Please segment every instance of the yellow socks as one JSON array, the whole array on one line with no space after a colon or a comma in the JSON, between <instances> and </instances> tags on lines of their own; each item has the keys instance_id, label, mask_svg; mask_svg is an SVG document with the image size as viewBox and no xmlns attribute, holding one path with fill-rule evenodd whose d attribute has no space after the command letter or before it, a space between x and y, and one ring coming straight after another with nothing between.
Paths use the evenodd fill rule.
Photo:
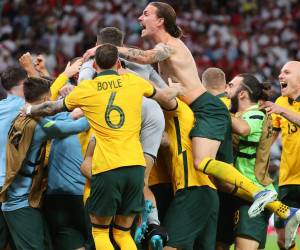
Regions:
<instances>
[{"instance_id":1,"label":"yellow socks","mask_svg":"<svg viewBox=\"0 0 300 250\"><path fill-rule=\"evenodd\" d=\"M277 200L267 204L266 207L267 209L274 213L282 219L287 219L290 213L289 207ZM250 201L252 202L253 200L250 194L246 191L240 188L238 188L231 193L236 196L245 200Z\"/></svg>"},{"instance_id":2,"label":"yellow socks","mask_svg":"<svg viewBox=\"0 0 300 250\"><path fill-rule=\"evenodd\" d=\"M241 188L248 192L251 196L252 197L254 197L258 192L264 190L252 183L249 179L244 176L233 166L227 163L212 159L212 158L207 157L198 165L198 169L205 173L206 174L211 175L216 178Z\"/></svg>"},{"instance_id":3,"label":"yellow socks","mask_svg":"<svg viewBox=\"0 0 300 250\"><path fill-rule=\"evenodd\" d=\"M110 240L109 235L109 228L102 228L94 227L93 225L92 229L92 233L96 248L96 250L114 250L114 248Z\"/></svg>"},{"instance_id":4,"label":"yellow socks","mask_svg":"<svg viewBox=\"0 0 300 250\"><path fill-rule=\"evenodd\" d=\"M272 202L271 202L266 205L266 208L274 213L282 219L287 219L290 213L290 210L288 206L277 200Z\"/></svg>"},{"instance_id":5,"label":"yellow socks","mask_svg":"<svg viewBox=\"0 0 300 250\"><path fill-rule=\"evenodd\" d=\"M114 227L113 230L113 236L115 241L120 248L122 250L137 250L137 247L132 237L131 238L130 230L125 231L123 230L118 229Z\"/></svg>"}]
</instances>

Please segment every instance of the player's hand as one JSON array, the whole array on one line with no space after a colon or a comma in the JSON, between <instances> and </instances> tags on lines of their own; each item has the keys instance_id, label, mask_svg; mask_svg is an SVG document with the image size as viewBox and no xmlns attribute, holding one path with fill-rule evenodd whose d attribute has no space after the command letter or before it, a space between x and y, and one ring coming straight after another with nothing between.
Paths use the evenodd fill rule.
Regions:
<instances>
[{"instance_id":1,"label":"player's hand","mask_svg":"<svg viewBox=\"0 0 300 250\"><path fill-rule=\"evenodd\" d=\"M71 65L71 64L69 61L66 67L64 72L63 73L69 78L76 74L77 73L78 73L83 62L83 58L81 58L77 60Z\"/></svg>"},{"instance_id":2,"label":"player's hand","mask_svg":"<svg viewBox=\"0 0 300 250\"><path fill-rule=\"evenodd\" d=\"M83 111L79 108L75 108L71 113L72 118L75 120L76 120L84 116L84 115Z\"/></svg>"},{"instance_id":3,"label":"player's hand","mask_svg":"<svg viewBox=\"0 0 300 250\"><path fill-rule=\"evenodd\" d=\"M173 82L171 78L168 78L168 83L169 87L173 89L173 90L177 92L177 95L175 96L183 96L184 94L184 88L181 83L177 82Z\"/></svg>"},{"instance_id":4,"label":"player's hand","mask_svg":"<svg viewBox=\"0 0 300 250\"><path fill-rule=\"evenodd\" d=\"M84 53L83 57L84 61L86 61L91 57L95 56L95 53L97 49L100 45L96 46L95 47L88 50Z\"/></svg>"},{"instance_id":5,"label":"player's hand","mask_svg":"<svg viewBox=\"0 0 300 250\"><path fill-rule=\"evenodd\" d=\"M37 71L41 72L45 70L46 70L46 60L44 56L42 55L38 55L34 62L34 67L35 67Z\"/></svg>"},{"instance_id":6,"label":"player's hand","mask_svg":"<svg viewBox=\"0 0 300 250\"><path fill-rule=\"evenodd\" d=\"M22 67L23 68L25 69L29 77L30 76L38 76L38 72L35 69L33 63L32 57L30 53L28 52L24 54L19 58L19 62Z\"/></svg>"},{"instance_id":7,"label":"player's hand","mask_svg":"<svg viewBox=\"0 0 300 250\"><path fill-rule=\"evenodd\" d=\"M271 113L279 114L283 113L284 109L280 106L274 103L269 101L266 101L260 104L260 108L262 108L266 110L267 114L273 114Z\"/></svg>"},{"instance_id":8,"label":"player's hand","mask_svg":"<svg viewBox=\"0 0 300 250\"><path fill-rule=\"evenodd\" d=\"M59 91L59 94L61 97L65 97L73 90L75 86L70 84L66 84L66 85L62 87Z\"/></svg>"}]
</instances>

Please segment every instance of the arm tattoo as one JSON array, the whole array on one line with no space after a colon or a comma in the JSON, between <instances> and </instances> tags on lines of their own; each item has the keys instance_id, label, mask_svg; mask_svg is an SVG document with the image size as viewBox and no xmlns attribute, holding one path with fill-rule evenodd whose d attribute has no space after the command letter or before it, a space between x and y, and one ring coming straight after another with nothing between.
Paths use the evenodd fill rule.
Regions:
<instances>
[{"instance_id":1,"label":"arm tattoo","mask_svg":"<svg viewBox=\"0 0 300 250\"><path fill-rule=\"evenodd\" d=\"M175 52L173 48L172 48L166 44L162 43L160 43L156 45L155 48L154 47L156 53L153 56L153 61L156 62L163 61L170 57L174 52Z\"/></svg>"},{"instance_id":2,"label":"arm tattoo","mask_svg":"<svg viewBox=\"0 0 300 250\"><path fill-rule=\"evenodd\" d=\"M139 63L143 63L150 64L158 62L165 60L171 56L175 51L175 50L166 44L162 43L158 43L154 48L155 49L148 50L144 50L132 48L127 48L127 50L120 53L121 54L128 60L131 61L135 61Z\"/></svg>"},{"instance_id":3,"label":"arm tattoo","mask_svg":"<svg viewBox=\"0 0 300 250\"><path fill-rule=\"evenodd\" d=\"M126 59L129 60L133 60L137 58L138 57L143 57L145 56L145 52L142 50L133 48L129 48L126 55Z\"/></svg>"},{"instance_id":4,"label":"arm tattoo","mask_svg":"<svg viewBox=\"0 0 300 250\"><path fill-rule=\"evenodd\" d=\"M66 111L66 109L63 103L63 100L60 100L56 101L48 101L41 104L32 106L31 111L31 116L35 117L38 116L46 116L53 115L60 112L65 111Z\"/></svg>"}]
</instances>

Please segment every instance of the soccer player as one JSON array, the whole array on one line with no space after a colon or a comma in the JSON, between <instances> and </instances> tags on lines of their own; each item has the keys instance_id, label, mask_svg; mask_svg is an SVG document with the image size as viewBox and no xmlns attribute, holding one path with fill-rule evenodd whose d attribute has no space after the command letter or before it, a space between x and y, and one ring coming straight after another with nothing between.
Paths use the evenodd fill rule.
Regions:
<instances>
[{"instance_id":1,"label":"soccer player","mask_svg":"<svg viewBox=\"0 0 300 250\"><path fill-rule=\"evenodd\" d=\"M120 47L119 51L124 55L126 59L145 64L158 63L160 76L165 80L168 78L181 82L184 88L184 95L180 98L191 107L196 119L195 124L190 133L192 139L194 166L198 170L214 176L246 190L255 198L254 207L263 207L269 202L275 199L277 194L271 191L261 189L239 173L236 169L227 163L233 163L233 159L229 151L231 150L231 125L230 116L224 104L216 97L206 91L199 78L195 62L192 55L186 46L180 39L182 33L180 29L176 24L176 14L174 10L170 5L160 2L151 2L144 10L142 15L138 18L143 29L141 34L143 38L149 38L156 44L154 48L149 50L144 50Z\"/></svg>"},{"instance_id":2,"label":"soccer player","mask_svg":"<svg viewBox=\"0 0 300 250\"><path fill-rule=\"evenodd\" d=\"M85 214L82 197L85 179L80 172L80 168L87 145L91 131L90 129L76 135L72 135L62 138L56 138L52 140L48 164L48 180L46 194L44 200L44 209L46 220L47 220L55 249L78 249L84 247L88 235L88 231L85 220ZM56 115L52 118L56 121L72 122L74 118L72 113L63 112Z\"/></svg>"},{"instance_id":3,"label":"soccer player","mask_svg":"<svg viewBox=\"0 0 300 250\"><path fill-rule=\"evenodd\" d=\"M6 147L4 146L7 142L7 135L12 121L13 121L18 114L21 107L24 106L24 102L23 83L27 76L25 71L20 68L10 68L1 73L1 78L4 96L2 97L6 97L0 100L0 134L3 136L0 136L0 144L2 145L0 148L0 189L1 191L4 182L6 171ZM3 215L1 207L0 208L0 249L4 249L8 242L9 236L9 231Z\"/></svg>"},{"instance_id":4,"label":"soccer player","mask_svg":"<svg viewBox=\"0 0 300 250\"><path fill-rule=\"evenodd\" d=\"M45 144L48 138L61 137L80 132L88 128L88 124L85 119L81 119L72 122L54 121L48 118L41 119L38 123L32 119L18 116L14 121L9 132L9 138L7 142L6 163L6 174L3 186L0 195L2 203L2 210L17 249L51 249L51 244L48 236L43 217L39 209L42 193L45 189L46 185L46 169L44 168ZM24 81L24 94L26 102L32 104L39 104L50 98L50 82L40 78L29 78Z\"/></svg>"},{"instance_id":5,"label":"soccer player","mask_svg":"<svg viewBox=\"0 0 300 250\"><path fill-rule=\"evenodd\" d=\"M267 100L268 96L266 92L268 89L262 84L251 74L240 74L231 80L227 89L227 94L231 101L231 111L237 116L233 121L233 129L238 135L237 145L234 145L235 153L235 166L243 175L247 177L255 184L260 187L275 190L271 180L268 176L268 162L270 151L272 136L271 132L272 126L270 117L269 119L270 123L266 123L268 118L264 112L259 109L258 100ZM265 247L268 223L269 218L271 214L265 211L254 218L249 217L248 212L250 207L250 203L236 197L235 206L237 207L233 218L234 226L233 230L235 241L235 245L236 249L247 249L251 250L262 249ZM259 147L261 143L265 143L263 147Z\"/></svg>"},{"instance_id":6,"label":"soccer player","mask_svg":"<svg viewBox=\"0 0 300 250\"><path fill-rule=\"evenodd\" d=\"M135 237L135 241L139 243L144 235L147 228L154 233L159 231L163 241L162 244L166 241L167 235L164 229L159 226L160 222L158 216L157 204L154 196L149 187L149 176L155 162L163 131L164 131L164 117L161 109L157 102L144 96L142 104L142 116L141 135L140 137L145 159L146 159L145 182L144 192L145 200L151 201L152 205L152 209L148 216L148 220L141 222L137 230ZM153 82L158 86L162 88L166 86L166 84L161 78L151 65L143 65L128 61L122 58L121 59L122 65L127 70L132 71L145 79ZM109 43L118 46L123 46L124 33L115 27L107 27L100 30L97 36L97 44ZM95 73L95 69L93 67L93 60L90 60L83 64L82 68L80 71L79 80L88 79L92 79Z\"/></svg>"},{"instance_id":7,"label":"soccer player","mask_svg":"<svg viewBox=\"0 0 300 250\"><path fill-rule=\"evenodd\" d=\"M96 249L113 249L109 236L109 227L114 216L113 236L120 248L129 250L137 248L131 236L129 230L136 214L143 210L143 186L145 161L139 139L139 134L141 122L141 107L143 95L152 97L163 105L175 105L173 98L181 92L181 87L175 84L162 90L153 88L147 81L131 73L120 75L116 71L120 66L117 48L109 44L103 44L96 50L95 59L98 76L93 80L87 80L80 83L63 101L49 102L39 105L26 107L26 113L36 116L56 113L63 110L78 107L82 109L95 134L96 146L93 158L92 168L91 191L89 206L90 215L93 226L92 231Z\"/></svg>"},{"instance_id":8,"label":"soccer player","mask_svg":"<svg viewBox=\"0 0 300 250\"><path fill-rule=\"evenodd\" d=\"M178 99L178 104L173 110L165 111L166 127L166 132L168 136L169 146L169 156L164 155L167 159L170 158L169 169L173 188L175 195L167 211L163 224L166 228L169 234L169 241L165 249L215 249L217 224L219 205L219 201L215 186L210 180L208 176L199 171L194 168L192 149L192 143L189 134L194 124L194 115L188 105Z\"/></svg>"},{"instance_id":9,"label":"soccer player","mask_svg":"<svg viewBox=\"0 0 300 250\"><path fill-rule=\"evenodd\" d=\"M225 91L226 87L226 81L225 74L222 70L218 68L210 67L205 70L202 74L202 82L203 86L207 89L207 91L217 97L219 97L229 110L230 106L230 100L226 95Z\"/></svg>"},{"instance_id":10,"label":"soccer player","mask_svg":"<svg viewBox=\"0 0 300 250\"><path fill-rule=\"evenodd\" d=\"M276 138L281 130L282 146L282 151L279 175L279 199L286 204L293 207L300 208L300 171L299 166L300 144L299 139L300 131L299 127L300 93L300 61L288 61L282 68L279 76L279 80L281 87L281 92L282 96L278 98L275 103L267 102L262 106L270 109L268 111L275 113L273 121L274 137ZM278 219L275 223L278 235L278 246L282 249L296 249L295 244L291 242L293 235L283 221ZM298 216L300 219L300 214Z\"/></svg>"}]
</instances>

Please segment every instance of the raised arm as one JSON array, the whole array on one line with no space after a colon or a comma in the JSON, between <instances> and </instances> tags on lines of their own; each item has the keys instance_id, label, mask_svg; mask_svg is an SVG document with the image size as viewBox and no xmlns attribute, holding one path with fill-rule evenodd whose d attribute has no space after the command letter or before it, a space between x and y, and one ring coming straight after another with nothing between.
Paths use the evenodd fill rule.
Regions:
<instances>
[{"instance_id":1,"label":"raised arm","mask_svg":"<svg viewBox=\"0 0 300 250\"><path fill-rule=\"evenodd\" d=\"M138 49L134 48L118 47L119 53L124 56L127 60L136 62L142 64L151 64L166 60L167 59L173 54L176 53L174 49L168 45L164 43L158 43L153 49L147 50Z\"/></svg>"}]
</instances>

